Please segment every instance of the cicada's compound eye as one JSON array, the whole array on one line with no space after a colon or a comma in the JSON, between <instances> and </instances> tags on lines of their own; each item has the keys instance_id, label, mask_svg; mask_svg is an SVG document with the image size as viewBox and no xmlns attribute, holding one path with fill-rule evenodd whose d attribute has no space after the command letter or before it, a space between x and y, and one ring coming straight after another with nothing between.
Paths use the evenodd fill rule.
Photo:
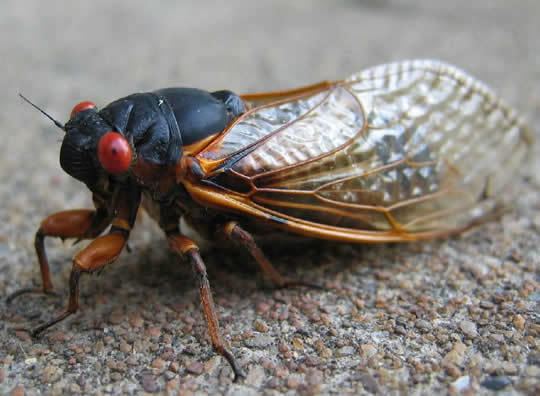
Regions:
<instances>
[{"instance_id":1,"label":"cicada's compound eye","mask_svg":"<svg viewBox=\"0 0 540 396\"><path fill-rule=\"evenodd\" d=\"M70 114L70 119L74 118L76 114L80 113L80 112L92 109L96 109L97 107L95 103L90 101L82 101L74 106Z\"/></svg>"},{"instance_id":2,"label":"cicada's compound eye","mask_svg":"<svg viewBox=\"0 0 540 396\"><path fill-rule=\"evenodd\" d=\"M129 170L132 160L132 150L130 145L124 136L117 132L113 131L109 131L100 138L97 149L98 158L101 165L108 173L116 175L122 174Z\"/></svg>"}]
</instances>

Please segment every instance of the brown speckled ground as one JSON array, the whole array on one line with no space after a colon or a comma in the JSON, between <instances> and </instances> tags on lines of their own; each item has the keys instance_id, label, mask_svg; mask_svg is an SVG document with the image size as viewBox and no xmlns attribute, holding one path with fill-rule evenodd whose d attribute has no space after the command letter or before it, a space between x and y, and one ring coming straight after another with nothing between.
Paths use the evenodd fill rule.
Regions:
<instances>
[{"instance_id":1,"label":"brown speckled ground","mask_svg":"<svg viewBox=\"0 0 540 396\"><path fill-rule=\"evenodd\" d=\"M81 312L36 341L10 328L38 323L62 308L65 300L35 296L17 301L10 307L0 304L0 394L86 394L197 391L237 395L294 393L317 394L468 392L485 394L498 387L510 394L540 394L539 308L540 220L540 159L537 147L532 163L516 180L519 194L514 211L462 238L414 245L362 247L320 243L269 252L282 272L324 282L335 291L273 290L263 288L254 266L245 256L209 252L206 257L225 335L249 376L240 384L231 384L231 369L211 351L190 270L167 253L162 236L147 218L140 222L132 238L133 253L124 255L99 276L83 278ZM439 58L458 65L480 77L528 117L535 132L540 130L540 4L537 0L498 1L285 1L266 2L220 1L199 2L99 1L81 2L4 0L0 6L0 56L2 60L0 110L0 296L37 281L38 270L33 250L33 234L41 218L52 211L89 205L89 196L82 186L64 175L58 165L59 133L16 96L20 90L63 120L74 102L87 98L102 104L131 92L173 85L188 85L211 89L228 88L239 92L290 87L329 78L341 78L364 67L393 60L421 57ZM74 248L55 240L47 243L56 284L64 293Z\"/></svg>"}]
</instances>

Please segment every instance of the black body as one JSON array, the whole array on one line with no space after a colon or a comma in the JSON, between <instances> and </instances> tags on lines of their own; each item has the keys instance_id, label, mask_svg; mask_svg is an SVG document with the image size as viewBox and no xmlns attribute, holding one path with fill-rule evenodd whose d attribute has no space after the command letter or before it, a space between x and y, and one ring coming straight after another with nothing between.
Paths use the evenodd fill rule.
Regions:
<instances>
[{"instance_id":1,"label":"black body","mask_svg":"<svg viewBox=\"0 0 540 396\"><path fill-rule=\"evenodd\" d=\"M132 94L111 103L99 111L92 109L80 112L67 122L65 126L66 134L61 148L60 159L61 166L68 174L90 186L94 184L100 174L100 167L96 157L96 148L100 137L112 130L122 133L131 144L138 158L152 164L165 166L177 163L182 154L182 146L194 143L223 130L237 117L245 111L245 107L240 97L229 91L219 91L212 93L194 88L167 88L152 92Z\"/></svg>"}]
</instances>

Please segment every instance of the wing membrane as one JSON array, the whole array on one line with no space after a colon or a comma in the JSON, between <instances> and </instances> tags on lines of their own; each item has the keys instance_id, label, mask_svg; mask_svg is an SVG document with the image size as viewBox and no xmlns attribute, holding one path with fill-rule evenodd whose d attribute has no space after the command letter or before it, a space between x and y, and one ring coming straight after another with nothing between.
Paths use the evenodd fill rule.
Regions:
<instances>
[{"instance_id":1,"label":"wing membrane","mask_svg":"<svg viewBox=\"0 0 540 396\"><path fill-rule=\"evenodd\" d=\"M217 140L197 156L207 173L206 182L237 195L239 200L291 222L321 224L351 235L360 230L398 234L409 240L417 233L441 233L464 228L487 215L499 204L503 189L513 177L527 154L532 139L522 121L484 85L452 66L432 61L410 61L379 66L359 73L318 92L308 92L302 96L255 108L242 117Z\"/></svg>"}]
</instances>

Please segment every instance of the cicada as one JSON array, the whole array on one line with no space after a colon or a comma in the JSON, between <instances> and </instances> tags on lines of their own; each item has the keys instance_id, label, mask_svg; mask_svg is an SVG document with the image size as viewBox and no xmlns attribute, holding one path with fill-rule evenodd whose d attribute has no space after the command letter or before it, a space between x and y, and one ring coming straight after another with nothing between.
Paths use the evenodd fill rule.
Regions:
<instances>
[{"instance_id":1,"label":"cicada","mask_svg":"<svg viewBox=\"0 0 540 396\"><path fill-rule=\"evenodd\" d=\"M34 336L79 310L79 275L100 270L117 258L128 241L140 204L149 211L166 234L170 248L191 263L195 273L213 348L228 360L237 378L243 373L222 338L205 267L198 246L179 226L181 218L201 234L234 242L248 250L268 278L279 287L304 284L279 274L262 252L254 236L269 230L309 237L356 243L410 242L454 235L483 221L501 206L504 190L517 173L530 150L532 136L521 119L486 86L455 67L435 61L416 60L382 65L363 71L344 80L329 81L287 91L241 95L228 91L209 92L190 88L170 88L130 95L115 101L99 110L93 102L81 102L74 107L65 125L51 118L65 133L60 152L60 165L67 173L85 184L93 195L94 209L61 211L44 219L36 233L35 244L43 282L39 292L51 293L53 289L44 244L45 236L93 240L74 257L69 284L69 301L65 312L33 330ZM36 289L27 289L14 293L18 295Z\"/></svg>"}]
</instances>

